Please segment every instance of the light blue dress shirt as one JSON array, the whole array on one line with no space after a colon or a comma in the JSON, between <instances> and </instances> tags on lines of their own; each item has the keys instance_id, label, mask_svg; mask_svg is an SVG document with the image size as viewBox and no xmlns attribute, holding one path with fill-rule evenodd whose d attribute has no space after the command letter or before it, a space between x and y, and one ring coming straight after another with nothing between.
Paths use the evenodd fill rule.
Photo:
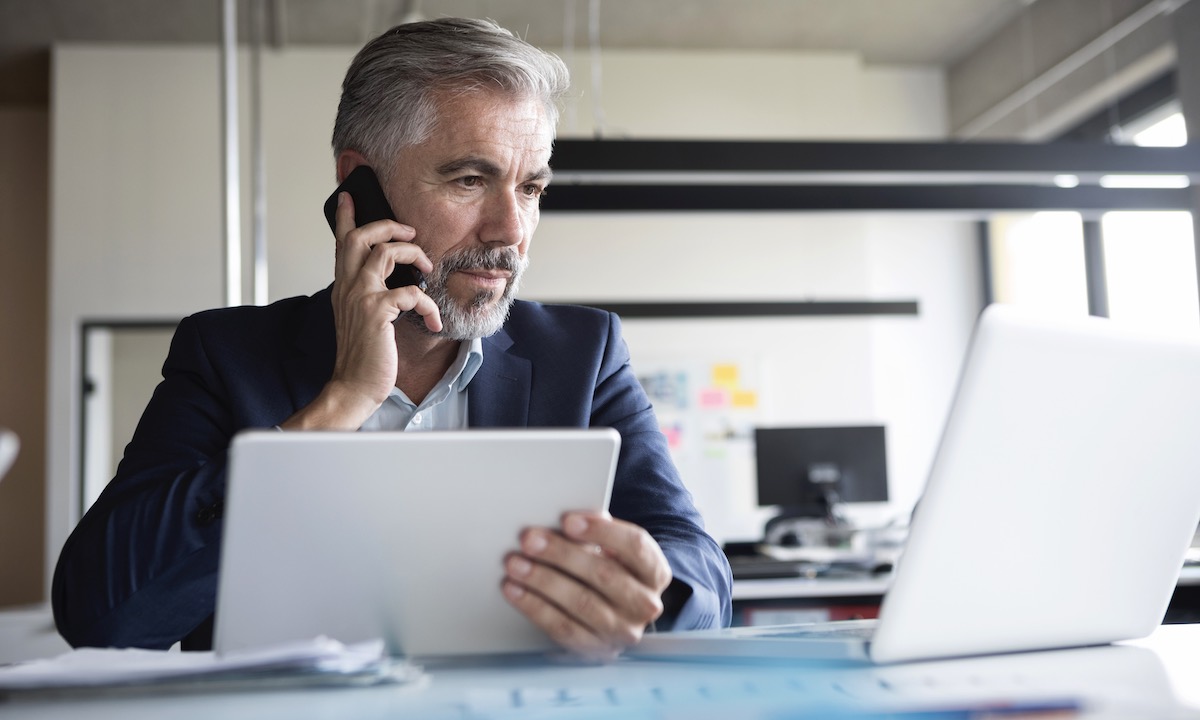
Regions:
<instances>
[{"instance_id":1,"label":"light blue dress shirt","mask_svg":"<svg viewBox=\"0 0 1200 720\"><path fill-rule=\"evenodd\" d=\"M475 339L469 342L461 342L457 357L440 380L419 405L415 404L398 388L393 387L388 397L372 416L363 423L359 431L389 431L401 430L410 432L466 429L468 425L468 398L467 387L483 362L483 348L481 339Z\"/></svg>"}]
</instances>

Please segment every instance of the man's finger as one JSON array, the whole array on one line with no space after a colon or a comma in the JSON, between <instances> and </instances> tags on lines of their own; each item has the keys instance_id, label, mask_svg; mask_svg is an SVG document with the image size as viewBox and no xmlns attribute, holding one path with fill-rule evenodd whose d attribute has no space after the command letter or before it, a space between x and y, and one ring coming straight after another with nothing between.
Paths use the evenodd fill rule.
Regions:
<instances>
[{"instance_id":1,"label":"man's finger","mask_svg":"<svg viewBox=\"0 0 1200 720\"><path fill-rule=\"evenodd\" d=\"M601 514L578 512L571 512L563 516L563 531L567 537L578 542L595 544L627 568L642 582L659 592L665 589L671 580L670 568L661 549L651 535L639 526Z\"/></svg>"},{"instance_id":2,"label":"man's finger","mask_svg":"<svg viewBox=\"0 0 1200 720\"><path fill-rule=\"evenodd\" d=\"M662 613L661 591L646 584L621 562L598 549L595 545L581 544L544 529L529 529L522 534L521 551L530 558L536 560L535 569L541 564L551 566L574 578L614 607L624 621L640 628L657 618ZM553 588L545 593L574 615L582 600L568 588ZM603 627L591 626L600 631L616 626L606 619Z\"/></svg>"},{"instance_id":3,"label":"man's finger","mask_svg":"<svg viewBox=\"0 0 1200 720\"><path fill-rule=\"evenodd\" d=\"M433 265L423 250L414 243L407 241L389 241L379 243L370 248L369 253L363 261L362 269L378 279L380 285L384 285L387 277L392 273L396 265L411 265L423 273L432 273ZM379 231L374 227L368 227L373 231ZM364 230L369 228L365 225Z\"/></svg>"},{"instance_id":4,"label":"man's finger","mask_svg":"<svg viewBox=\"0 0 1200 720\"><path fill-rule=\"evenodd\" d=\"M348 268L356 268L361 266L365 254L351 251L346 247L346 238L350 231L355 228L353 200L349 193L343 191L338 194L337 204L335 212L335 279L342 279ZM347 254L355 255L356 257L348 258Z\"/></svg>"},{"instance_id":5,"label":"man's finger","mask_svg":"<svg viewBox=\"0 0 1200 720\"><path fill-rule=\"evenodd\" d=\"M536 592L512 580L505 580L502 589L507 601L540 628L558 645L583 657L600 661L610 661L616 659L620 649L611 646L589 629L569 616L560 608Z\"/></svg>"},{"instance_id":6,"label":"man's finger","mask_svg":"<svg viewBox=\"0 0 1200 720\"><path fill-rule=\"evenodd\" d=\"M648 621L640 617L628 617L624 605L611 602L606 593L575 576L562 572L559 568L530 560L523 555L513 554L506 559L506 569L510 579L535 592L610 644L625 648L639 641L642 630ZM618 571L631 587L637 583L615 564Z\"/></svg>"},{"instance_id":7,"label":"man's finger","mask_svg":"<svg viewBox=\"0 0 1200 720\"><path fill-rule=\"evenodd\" d=\"M339 193L339 201L335 215L335 280L341 280L346 284L376 257L376 262L382 262L381 255L415 265L424 272L432 272L432 264L420 248L411 242L416 236L415 228L390 220L380 220L355 227L353 200L347 192ZM380 253L380 247L389 249ZM390 264L387 269L387 275L391 272ZM400 248L398 252L392 248Z\"/></svg>"},{"instance_id":8,"label":"man's finger","mask_svg":"<svg viewBox=\"0 0 1200 720\"><path fill-rule=\"evenodd\" d=\"M356 227L355 219L353 197L347 192L343 191L339 193L335 213L335 224L334 233L337 238L343 238L352 230Z\"/></svg>"},{"instance_id":9,"label":"man's finger","mask_svg":"<svg viewBox=\"0 0 1200 720\"><path fill-rule=\"evenodd\" d=\"M426 326L430 332L437 333L442 331L443 325L440 315L440 311L434 300L417 286L404 286L390 291L395 306L402 312L409 311L415 312L423 317Z\"/></svg>"}]
</instances>

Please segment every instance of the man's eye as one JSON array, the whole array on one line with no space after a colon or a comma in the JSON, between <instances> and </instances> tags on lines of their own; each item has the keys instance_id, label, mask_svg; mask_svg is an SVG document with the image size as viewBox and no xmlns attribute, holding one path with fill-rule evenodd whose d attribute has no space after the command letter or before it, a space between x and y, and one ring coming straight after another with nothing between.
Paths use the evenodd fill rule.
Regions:
<instances>
[{"instance_id":1,"label":"man's eye","mask_svg":"<svg viewBox=\"0 0 1200 720\"><path fill-rule=\"evenodd\" d=\"M546 188L532 184L524 186L524 193L529 197L543 197L547 192Z\"/></svg>"},{"instance_id":2,"label":"man's eye","mask_svg":"<svg viewBox=\"0 0 1200 720\"><path fill-rule=\"evenodd\" d=\"M459 183L465 187L475 187L480 184L482 179L478 176L466 176L459 179Z\"/></svg>"}]
</instances>

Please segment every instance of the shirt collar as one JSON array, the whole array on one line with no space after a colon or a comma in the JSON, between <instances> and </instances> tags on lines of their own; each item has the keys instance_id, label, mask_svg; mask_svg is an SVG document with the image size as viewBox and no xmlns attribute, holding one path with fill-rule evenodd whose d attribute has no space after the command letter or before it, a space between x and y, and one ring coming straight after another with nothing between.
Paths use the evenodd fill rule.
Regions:
<instances>
[{"instance_id":1,"label":"shirt collar","mask_svg":"<svg viewBox=\"0 0 1200 720\"><path fill-rule=\"evenodd\" d=\"M454 381L456 389L460 392L464 391L473 379L483 362L483 348L482 339L476 337L469 342L460 343L459 353L454 366L459 368L457 377Z\"/></svg>"},{"instance_id":2,"label":"shirt collar","mask_svg":"<svg viewBox=\"0 0 1200 720\"><path fill-rule=\"evenodd\" d=\"M483 363L483 347L481 338L476 338L468 342L464 341L460 342L459 350L455 360L447 370L442 379L430 395L437 394L438 387L455 389L460 392L465 390ZM401 404L414 405L398 387L392 387L388 398ZM448 391L443 391L443 398Z\"/></svg>"}]
</instances>

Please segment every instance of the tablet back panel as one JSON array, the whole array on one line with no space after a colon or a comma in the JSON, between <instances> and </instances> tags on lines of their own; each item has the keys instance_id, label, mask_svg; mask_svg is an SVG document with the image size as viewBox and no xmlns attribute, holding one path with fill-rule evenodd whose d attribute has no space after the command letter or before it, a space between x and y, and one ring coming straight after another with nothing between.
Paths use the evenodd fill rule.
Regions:
<instances>
[{"instance_id":1,"label":"tablet back panel","mask_svg":"<svg viewBox=\"0 0 1200 720\"><path fill-rule=\"evenodd\" d=\"M325 635L347 643L382 636L395 652L420 656L531 651L551 647L547 637L504 601L500 588L505 554L516 549L521 528L532 526L558 527L562 511L607 509L620 438L612 429L565 430L481 430L423 433L246 432L236 437L231 448L214 643L220 652Z\"/></svg>"}]
</instances>

